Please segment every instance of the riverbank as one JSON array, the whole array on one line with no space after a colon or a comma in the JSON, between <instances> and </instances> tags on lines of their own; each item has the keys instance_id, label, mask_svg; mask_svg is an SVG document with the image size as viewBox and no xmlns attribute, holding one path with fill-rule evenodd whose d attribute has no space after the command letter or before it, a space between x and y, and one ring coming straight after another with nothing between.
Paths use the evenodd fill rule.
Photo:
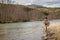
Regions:
<instances>
[{"instance_id":1,"label":"riverbank","mask_svg":"<svg viewBox=\"0 0 60 40\"><path fill-rule=\"evenodd\" d=\"M60 23L55 23L51 24L48 28L48 32L49 30L48 37L47 35L48 40L60 40Z\"/></svg>"},{"instance_id":2,"label":"riverbank","mask_svg":"<svg viewBox=\"0 0 60 40\"><path fill-rule=\"evenodd\" d=\"M6 4L1 4L0 2L0 23L11 23L22 22L26 22L35 21L39 21L44 19L46 13L50 14L48 16L48 18L52 20L53 19L60 19L60 8L33 8L26 6L22 5L18 5Z\"/></svg>"}]
</instances>

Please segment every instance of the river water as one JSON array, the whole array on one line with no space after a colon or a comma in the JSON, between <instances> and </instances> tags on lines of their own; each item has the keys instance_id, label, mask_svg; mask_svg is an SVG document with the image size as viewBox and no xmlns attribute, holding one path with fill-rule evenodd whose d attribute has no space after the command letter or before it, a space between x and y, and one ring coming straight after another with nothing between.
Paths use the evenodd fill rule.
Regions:
<instances>
[{"instance_id":1,"label":"river water","mask_svg":"<svg viewBox=\"0 0 60 40\"><path fill-rule=\"evenodd\" d=\"M43 26L44 28L43 23L43 21L35 21L33 22L26 22L16 23L12 23L0 24L0 40L43 40L43 37L45 33L44 32ZM58 23L59 22L60 24L60 20L51 20L50 23Z\"/></svg>"}]
</instances>

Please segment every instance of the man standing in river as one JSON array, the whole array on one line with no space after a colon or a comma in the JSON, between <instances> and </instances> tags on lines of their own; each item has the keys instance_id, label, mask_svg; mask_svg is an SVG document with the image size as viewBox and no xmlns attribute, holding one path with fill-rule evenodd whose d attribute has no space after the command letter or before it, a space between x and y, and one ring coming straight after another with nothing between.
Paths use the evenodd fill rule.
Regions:
<instances>
[{"instance_id":1,"label":"man standing in river","mask_svg":"<svg viewBox=\"0 0 60 40\"><path fill-rule=\"evenodd\" d=\"M45 16L44 21L45 30L46 34L46 38L45 39L47 40L48 30L47 28L50 24L49 19L46 17Z\"/></svg>"},{"instance_id":2,"label":"man standing in river","mask_svg":"<svg viewBox=\"0 0 60 40\"><path fill-rule=\"evenodd\" d=\"M46 16L44 19L44 23L46 30L44 31L47 31L47 28L50 24L49 20Z\"/></svg>"}]
</instances>

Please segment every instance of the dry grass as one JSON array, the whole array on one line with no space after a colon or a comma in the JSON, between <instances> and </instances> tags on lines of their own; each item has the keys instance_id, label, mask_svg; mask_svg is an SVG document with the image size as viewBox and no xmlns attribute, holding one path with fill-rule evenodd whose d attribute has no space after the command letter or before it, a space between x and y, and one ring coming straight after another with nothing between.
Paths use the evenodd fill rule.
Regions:
<instances>
[{"instance_id":1,"label":"dry grass","mask_svg":"<svg viewBox=\"0 0 60 40\"><path fill-rule=\"evenodd\" d=\"M49 32L48 37L47 35L48 39L49 40L60 40L60 23L55 23L57 24L51 24L48 28L48 32L49 30L48 34Z\"/></svg>"}]
</instances>

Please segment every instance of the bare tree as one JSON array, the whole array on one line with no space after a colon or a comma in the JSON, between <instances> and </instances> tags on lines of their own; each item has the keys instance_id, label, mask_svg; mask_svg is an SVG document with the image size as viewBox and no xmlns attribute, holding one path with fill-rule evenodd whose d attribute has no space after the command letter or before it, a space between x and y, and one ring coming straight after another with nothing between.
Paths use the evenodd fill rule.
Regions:
<instances>
[{"instance_id":1,"label":"bare tree","mask_svg":"<svg viewBox=\"0 0 60 40\"><path fill-rule=\"evenodd\" d=\"M12 1L12 3L15 3L15 1Z\"/></svg>"},{"instance_id":2,"label":"bare tree","mask_svg":"<svg viewBox=\"0 0 60 40\"><path fill-rule=\"evenodd\" d=\"M11 2L11 0L7 0L7 4L10 4Z\"/></svg>"},{"instance_id":3,"label":"bare tree","mask_svg":"<svg viewBox=\"0 0 60 40\"><path fill-rule=\"evenodd\" d=\"M28 13L34 9L28 7L24 7L24 9L27 14L26 13L27 17L27 21L30 21L30 15L29 17L30 14Z\"/></svg>"},{"instance_id":4,"label":"bare tree","mask_svg":"<svg viewBox=\"0 0 60 40\"><path fill-rule=\"evenodd\" d=\"M12 4L16 2L17 1L11 0L0 0L1 4L2 3Z\"/></svg>"},{"instance_id":5,"label":"bare tree","mask_svg":"<svg viewBox=\"0 0 60 40\"><path fill-rule=\"evenodd\" d=\"M9 0L7 0L7 4L15 3L15 1Z\"/></svg>"},{"instance_id":6,"label":"bare tree","mask_svg":"<svg viewBox=\"0 0 60 40\"><path fill-rule=\"evenodd\" d=\"M4 1L4 0L1 0L3 5Z\"/></svg>"},{"instance_id":7,"label":"bare tree","mask_svg":"<svg viewBox=\"0 0 60 40\"><path fill-rule=\"evenodd\" d=\"M2 5L4 3L10 4L11 2L11 0L1 0ZM6 3L6 1L7 1L7 2Z\"/></svg>"}]
</instances>

